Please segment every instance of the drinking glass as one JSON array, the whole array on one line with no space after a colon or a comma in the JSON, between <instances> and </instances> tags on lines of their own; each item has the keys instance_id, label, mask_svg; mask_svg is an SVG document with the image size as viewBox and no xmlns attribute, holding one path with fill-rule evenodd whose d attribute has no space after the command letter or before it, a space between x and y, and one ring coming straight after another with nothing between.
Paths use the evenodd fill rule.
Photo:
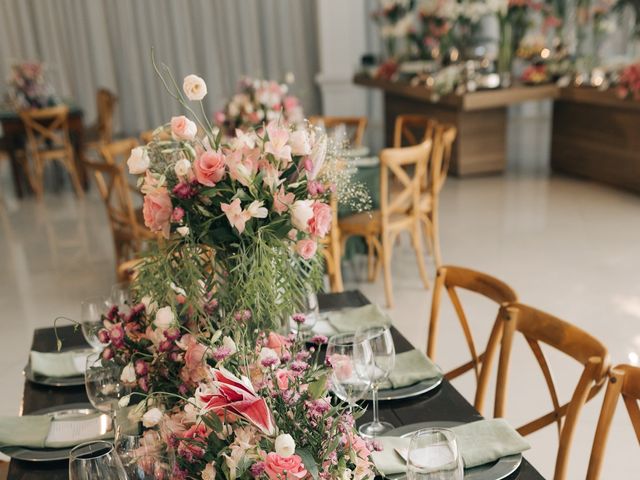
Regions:
<instances>
[{"instance_id":1,"label":"drinking glass","mask_svg":"<svg viewBox=\"0 0 640 480\"><path fill-rule=\"evenodd\" d=\"M167 449L158 432L152 430L148 430L142 435L119 434L116 438L115 448L121 460L129 480L158 480L171 478L171 474L174 464L174 458L171 450Z\"/></svg>"},{"instance_id":2,"label":"drinking glass","mask_svg":"<svg viewBox=\"0 0 640 480\"><path fill-rule=\"evenodd\" d=\"M373 359L368 342L356 339L355 334L346 333L332 336L327 345L326 358L331 368L331 389L340 399L348 403L351 409L363 397L370 387L371 383L369 372L372 366Z\"/></svg>"},{"instance_id":3,"label":"drinking glass","mask_svg":"<svg viewBox=\"0 0 640 480\"><path fill-rule=\"evenodd\" d=\"M316 292L307 291L302 295L296 307L297 309L296 313L290 317L290 324L291 330L304 335L308 334L317 322L320 316L318 299ZM296 318L297 315L301 315L303 320L301 323L300 318Z\"/></svg>"},{"instance_id":4,"label":"drinking glass","mask_svg":"<svg viewBox=\"0 0 640 480\"><path fill-rule=\"evenodd\" d=\"M103 361L99 352L95 352L87 357L87 366L85 374L85 385L87 395L92 405L98 410L104 413L110 414L113 418L118 405L119 399L128 394L131 389L121 381L122 368L114 362L107 361Z\"/></svg>"},{"instance_id":5,"label":"drinking glass","mask_svg":"<svg viewBox=\"0 0 640 480\"><path fill-rule=\"evenodd\" d=\"M98 339L98 333L103 327L102 315L105 314L109 307L108 300L104 297L94 297L84 300L81 304L81 329L84 337L94 350L99 350L103 349L105 345Z\"/></svg>"},{"instance_id":6,"label":"drinking glass","mask_svg":"<svg viewBox=\"0 0 640 480\"><path fill-rule=\"evenodd\" d=\"M104 441L94 441L81 444L71 450L69 460L69 480L127 480L127 475L119 458L115 451L112 443Z\"/></svg>"},{"instance_id":7,"label":"drinking glass","mask_svg":"<svg viewBox=\"0 0 640 480\"><path fill-rule=\"evenodd\" d=\"M124 282L114 284L111 288L110 295L108 303L113 306L117 306L120 312L127 313L130 309L130 292L128 284Z\"/></svg>"},{"instance_id":8,"label":"drinking glass","mask_svg":"<svg viewBox=\"0 0 640 480\"><path fill-rule=\"evenodd\" d=\"M407 455L407 480L463 480L463 461L458 449L454 433L450 430L442 428L430 428L416 431L412 437Z\"/></svg>"},{"instance_id":9,"label":"drinking glass","mask_svg":"<svg viewBox=\"0 0 640 480\"><path fill-rule=\"evenodd\" d=\"M395 427L387 422L381 422L379 418L378 401L378 391L381 385L387 380L395 365L395 349L393 339L389 327L372 327L357 330L356 335L357 339L368 343L372 354L373 364L370 370L373 412L373 420L360 426L359 430L360 434L366 437L375 437L384 434Z\"/></svg>"}]
</instances>

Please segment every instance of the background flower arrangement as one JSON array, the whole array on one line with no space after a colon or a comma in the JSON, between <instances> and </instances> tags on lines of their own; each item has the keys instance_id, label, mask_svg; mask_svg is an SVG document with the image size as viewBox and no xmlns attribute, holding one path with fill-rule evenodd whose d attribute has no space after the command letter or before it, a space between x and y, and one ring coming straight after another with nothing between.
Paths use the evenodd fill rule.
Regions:
<instances>
[{"instance_id":1,"label":"background flower arrangement","mask_svg":"<svg viewBox=\"0 0 640 480\"><path fill-rule=\"evenodd\" d=\"M8 103L15 109L41 108L53 106L59 103L58 99L51 84L47 80L45 76L45 68L43 64L39 62L25 62L12 65L10 76L8 80Z\"/></svg>"}]
</instances>

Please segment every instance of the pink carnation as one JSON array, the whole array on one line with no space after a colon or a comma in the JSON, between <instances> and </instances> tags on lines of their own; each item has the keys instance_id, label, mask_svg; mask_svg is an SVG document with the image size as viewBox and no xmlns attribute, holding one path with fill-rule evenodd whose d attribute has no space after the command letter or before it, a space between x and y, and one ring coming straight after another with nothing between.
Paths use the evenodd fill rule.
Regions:
<instances>
[{"instance_id":1,"label":"pink carnation","mask_svg":"<svg viewBox=\"0 0 640 480\"><path fill-rule=\"evenodd\" d=\"M315 254L317 250L317 245L315 241L310 239L301 239L296 244L296 251L300 256L306 260L311 259Z\"/></svg>"}]
</instances>

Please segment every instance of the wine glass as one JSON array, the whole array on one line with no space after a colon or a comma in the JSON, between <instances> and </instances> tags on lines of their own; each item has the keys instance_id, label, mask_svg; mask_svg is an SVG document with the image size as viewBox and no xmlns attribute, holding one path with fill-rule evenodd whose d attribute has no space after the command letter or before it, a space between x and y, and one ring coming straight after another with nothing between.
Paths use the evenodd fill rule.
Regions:
<instances>
[{"instance_id":1,"label":"wine glass","mask_svg":"<svg viewBox=\"0 0 640 480\"><path fill-rule=\"evenodd\" d=\"M303 335L308 334L318 321L320 313L319 312L319 304L316 292L306 291L300 298L296 307L297 311L290 318L290 326L292 330Z\"/></svg>"},{"instance_id":2,"label":"wine glass","mask_svg":"<svg viewBox=\"0 0 640 480\"><path fill-rule=\"evenodd\" d=\"M116 438L115 446L129 479L130 480L147 480L170 479L175 460L171 450L167 448L157 431L151 430L147 430L143 435L131 434L119 434Z\"/></svg>"},{"instance_id":3,"label":"wine glass","mask_svg":"<svg viewBox=\"0 0 640 480\"><path fill-rule=\"evenodd\" d=\"M463 461L458 448L454 433L450 430L442 428L430 428L417 431L412 437L407 455L407 480L463 480Z\"/></svg>"},{"instance_id":4,"label":"wine glass","mask_svg":"<svg viewBox=\"0 0 640 480\"><path fill-rule=\"evenodd\" d=\"M348 403L351 410L357 401L361 400L370 387L371 383L369 372L373 361L371 351L368 342L356 339L355 335L350 332L333 336L328 342L326 354L327 363L331 366L331 389L340 399Z\"/></svg>"},{"instance_id":5,"label":"wine glass","mask_svg":"<svg viewBox=\"0 0 640 480\"><path fill-rule=\"evenodd\" d=\"M127 480L127 475L121 462L115 451L112 443L104 441L94 441L81 444L71 450L69 460L69 480Z\"/></svg>"},{"instance_id":6,"label":"wine glass","mask_svg":"<svg viewBox=\"0 0 640 480\"><path fill-rule=\"evenodd\" d=\"M372 354L373 364L370 371L373 409L373 420L360 426L359 430L360 434L366 437L375 437L384 434L395 427L387 422L381 422L379 418L378 401L378 391L380 386L387 380L395 365L395 349L393 339L389 327L371 327L360 329L355 333L357 339L368 343Z\"/></svg>"},{"instance_id":7,"label":"wine glass","mask_svg":"<svg viewBox=\"0 0 640 480\"><path fill-rule=\"evenodd\" d=\"M104 297L93 297L84 300L81 304L81 329L84 337L94 350L99 350L103 349L105 345L99 340L98 333L103 327L102 317L109 308L108 300Z\"/></svg>"},{"instance_id":8,"label":"wine glass","mask_svg":"<svg viewBox=\"0 0 640 480\"><path fill-rule=\"evenodd\" d=\"M124 282L120 282L115 284L111 287L110 296L108 300L109 304L113 306L117 306L120 312L127 313L130 309L130 292L128 284Z\"/></svg>"},{"instance_id":9,"label":"wine glass","mask_svg":"<svg viewBox=\"0 0 640 480\"><path fill-rule=\"evenodd\" d=\"M113 420L120 399L129 393L130 388L121 381L122 367L111 361L103 361L101 353L97 352L87 356L87 365L85 373L85 385L87 395L92 405L99 411L105 413L110 414Z\"/></svg>"}]
</instances>

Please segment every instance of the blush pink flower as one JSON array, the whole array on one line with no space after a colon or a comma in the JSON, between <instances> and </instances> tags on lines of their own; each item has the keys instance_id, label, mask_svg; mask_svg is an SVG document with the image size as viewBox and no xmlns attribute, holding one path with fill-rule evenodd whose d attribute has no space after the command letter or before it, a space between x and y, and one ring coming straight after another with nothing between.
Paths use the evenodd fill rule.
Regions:
<instances>
[{"instance_id":1,"label":"blush pink flower","mask_svg":"<svg viewBox=\"0 0 640 480\"><path fill-rule=\"evenodd\" d=\"M172 117L170 123L172 135L175 140L193 140L197 133L197 127L195 123L184 116L178 116Z\"/></svg>"},{"instance_id":2,"label":"blush pink flower","mask_svg":"<svg viewBox=\"0 0 640 480\"><path fill-rule=\"evenodd\" d=\"M274 332L270 332L266 339L265 346L275 351L278 355L282 355L282 354L290 345L289 340L285 337L279 334Z\"/></svg>"},{"instance_id":3,"label":"blush pink flower","mask_svg":"<svg viewBox=\"0 0 640 480\"><path fill-rule=\"evenodd\" d=\"M317 245L315 241L311 239L301 239L296 244L296 251L303 259L307 260L313 257L317 250Z\"/></svg>"},{"instance_id":4,"label":"blush pink flower","mask_svg":"<svg viewBox=\"0 0 640 480\"><path fill-rule=\"evenodd\" d=\"M294 201L295 197L294 193L291 192L287 193L282 185L279 190L274 194L273 210L278 214L282 215L281 214L287 211Z\"/></svg>"},{"instance_id":5,"label":"blush pink flower","mask_svg":"<svg viewBox=\"0 0 640 480\"><path fill-rule=\"evenodd\" d=\"M288 457L283 457L274 452L272 452L267 455L265 462L265 472L270 480L299 480L305 478L307 472L300 456L294 454Z\"/></svg>"},{"instance_id":6,"label":"blush pink flower","mask_svg":"<svg viewBox=\"0 0 640 480\"><path fill-rule=\"evenodd\" d=\"M239 198L235 198L230 204L224 203L221 204L221 208L227 217L228 220L232 227L235 227L240 234L244 231L246 223L248 219L246 215L241 206L241 202Z\"/></svg>"},{"instance_id":7,"label":"blush pink flower","mask_svg":"<svg viewBox=\"0 0 640 480\"><path fill-rule=\"evenodd\" d=\"M258 149L248 151L238 150L233 151L227 155L227 164L230 176L234 180L239 182L245 186L249 186L253 181L258 169L258 158L260 154Z\"/></svg>"},{"instance_id":8,"label":"blush pink flower","mask_svg":"<svg viewBox=\"0 0 640 480\"><path fill-rule=\"evenodd\" d=\"M288 164L291 160L291 147L287 143L289 139L289 131L286 129L278 126L272 122L267 127L267 132L269 140L265 145L265 152L273 155L276 160L281 160Z\"/></svg>"},{"instance_id":9,"label":"blush pink flower","mask_svg":"<svg viewBox=\"0 0 640 480\"><path fill-rule=\"evenodd\" d=\"M297 130L290 134L289 143L291 147L291 153L294 155L306 156L311 154L311 145L309 136L306 130Z\"/></svg>"},{"instance_id":10,"label":"blush pink flower","mask_svg":"<svg viewBox=\"0 0 640 480\"><path fill-rule=\"evenodd\" d=\"M331 207L325 203L317 201L312 205L313 216L308 223L310 233L315 236L321 238L325 237L331 227L333 217Z\"/></svg>"},{"instance_id":11,"label":"blush pink flower","mask_svg":"<svg viewBox=\"0 0 640 480\"><path fill-rule=\"evenodd\" d=\"M290 382L293 378L292 374L289 370L285 369L278 369L275 373L276 380L278 388L282 391L288 390Z\"/></svg>"},{"instance_id":12,"label":"blush pink flower","mask_svg":"<svg viewBox=\"0 0 640 480\"><path fill-rule=\"evenodd\" d=\"M205 151L195 160L194 165L195 175L197 180L200 184L213 187L225 177L225 157L221 152Z\"/></svg>"},{"instance_id":13,"label":"blush pink flower","mask_svg":"<svg viewBox=\"0 0 640 480\"><path fill-rule=\"evenodd\" d=\"M143 210L143 215L145 224L152 232L161 232L165 238L169 238L170 228L170 219L173 211L170 197L165 187L157 187L147 193L144 197Z\"/></svg>"}]
</instances>

